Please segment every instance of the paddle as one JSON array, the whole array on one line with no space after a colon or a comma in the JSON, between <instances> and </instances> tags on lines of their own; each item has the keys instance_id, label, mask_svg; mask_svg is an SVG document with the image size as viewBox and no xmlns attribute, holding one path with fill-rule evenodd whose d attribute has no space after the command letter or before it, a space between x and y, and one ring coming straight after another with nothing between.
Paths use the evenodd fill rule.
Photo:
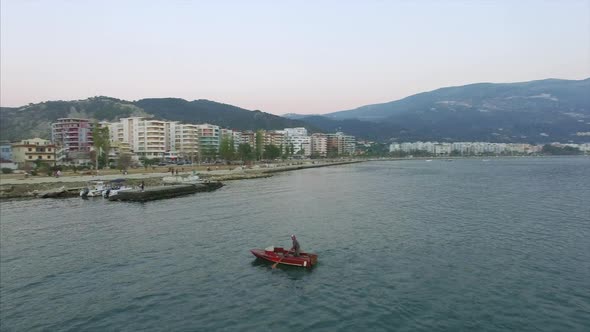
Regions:
<instances>
[{"instance_id":1,"label":"paddle","mask_svg":"<svg viewBox=\"0 0 590 332\"><path fill-rule=\"evenodd\" d=\"M287 255L288 254L292 251L290 250L285 254L284 254L282 258L277 262L272 265L272 269L275 269L276 267Z\"/></svg>"}]
</instances>

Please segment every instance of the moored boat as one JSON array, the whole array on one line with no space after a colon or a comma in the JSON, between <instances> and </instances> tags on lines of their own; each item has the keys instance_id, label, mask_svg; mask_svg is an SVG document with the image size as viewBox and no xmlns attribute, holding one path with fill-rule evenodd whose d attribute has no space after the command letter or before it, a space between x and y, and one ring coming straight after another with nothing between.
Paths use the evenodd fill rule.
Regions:
<instances>
[{"instance_id":1,"label":"moored boat","mask_svg":"<svg viewBox=\"0 0 590 332\"><path fill-rule=\"evenodd\" d=\"M80 196L84 198L89 197L101 197L103 191L107 189L106 188L104 181L100 180L91 180L93 181L88 181L88 183L86 187L80 191Z\"/></svg>"},{"instance_id":2,"label":"moored boat","mask_svg":"<svg viewBox=\"0 0 590 332\"><path fill-rule=\"evenodd\" d=\"M292 254L286 255L288 251L281 247L271 247L273 246L263 249L251 249L252 254L258 258L266 260L271 262L276 263L287 265L311 268L317 264L318 255L316 254L301 252L299 256L296 257L291 255Z\"/></svg>"},{"instance_id":3,"label":"moored boat","mask_svg":"<svg viewBox=\"0 0 590 332\"><path fill-rule=\"evenodd\" d=\"M109 197L117 195L119 192L124 191L130 190L134 189L130 186L128 186L124 185L125 179L117 179L110 181L109 185L106 188L102 193L103 198L109 198Z\"/></svg>"}]
</instances>

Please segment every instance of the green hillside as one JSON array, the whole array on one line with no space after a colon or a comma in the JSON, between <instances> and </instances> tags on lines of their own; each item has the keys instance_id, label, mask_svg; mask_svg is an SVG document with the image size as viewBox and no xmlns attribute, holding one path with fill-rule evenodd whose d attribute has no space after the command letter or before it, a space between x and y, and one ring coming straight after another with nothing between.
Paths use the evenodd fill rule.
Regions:
<instances>
[{"instance_id":1,"label":"green hillside","mask_svg":"<svg viewBox=\"0 0 590 332\"><path fill-rule=\"evenodd\" d=\"M94 97L83 100L69 101L51 101L14 108L0 108L0 139L13 141L33 137L50 138L51 124L59 118L68 117L87 118L99 121L114 121L120 118L132 116L139 116L152 117L158 119L178 121L189 123L209 123L240 130L269 129L281 129L288 127L306 126L311 130L315 129L301 121L287 119L259 111L251 111L234 106L206 100L187 101L182 99L172 98L160 98L144 99L133 102L107 97Z\"/></svg>"}]
</instances>

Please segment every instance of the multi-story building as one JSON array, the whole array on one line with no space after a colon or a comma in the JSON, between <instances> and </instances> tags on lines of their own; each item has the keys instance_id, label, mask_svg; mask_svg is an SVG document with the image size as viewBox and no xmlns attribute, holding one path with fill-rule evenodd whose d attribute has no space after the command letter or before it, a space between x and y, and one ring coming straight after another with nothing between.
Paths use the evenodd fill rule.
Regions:
<instances>
[{"instance_id":1,"label":"multi-story building","mask_svg":"<svg viewBox=\"0 0 590 332\"><path fill-rule=\"evenodd\" d=\"M327 135L320 133L315 133L311 135L311 151L312 155L316 155L322 157L327 157L328 147L327 143L328 141Z\"/></svg>"},{"instance_id":2,"label":"multi-story building","mask_svg":"<svg viewBox=\"0 0 590 332\"><path fill-rule=\"evenodd\" d=\"M129 118L122 118L119 123L113 123L109 124L109 129L112 140L128 143L132 151L138 155L151 159L156 158L162 158L167 149L167 143L169 136L166 131L169 126L166 121L146 119L141 117L131 117Z\"/></svg>"},{"instance_id":3,"label":"multi-story building","mask_svg":"<svg viewBox=\"0 0 590 332\"><path fill-rule=\"evenodd\" d=\"M297 128L286 128L283 130L284 134L284 139L285 145L289 146L293 149L292 154L300 154L306 156L310 156L312 152L311 145L311 138L307 134L307 130L301 126Z\"/></svg>"},{"instance_id":4,"label":"multi-story building","mask_svg":"<svg viewBox=\"0 0 590 332\"><path fill-rule=\"evenodd\" d=\"M196 124L198 130L199 144L200 154L203 156L213 157L219 150L220 136L220 130L219 126L208 124Z\"/></svg>"},{"instance_id":5,"label":"multi-story building","mask_svg":"<svg viewBox=\"0 0 590 332\"><path fill-rule=\"evenodd\" d=\"M273 145L279 147L284 146L285 142L285 135L284 131L267 131L265 132L264 133L264 145Z\"/></svg>"},{"instance_id":6,"label":"multi-story building","mask_svg":"<svg viewBox=\"0 0 590 332\"><path fill-rule=\"evenodd\" d=\"M171 144L170 145L169 151L174 152L178 154L180 158L189 159L193 159L197 157L199 153L199 129L198 125L192 124L179 124L177 122L174 126L174 139L170 141L175 143Z\"/></svg>"},{"instance_id":7,"label":"multi-story building","mask_svg":"<svg viewBox=\"0 0 590 332\"><path fill-rule=\"evenodd\" d=\"M69 118L61 118L52 124L51 134L52 140L56 145L63 147L65 153L76 152L89 152L90 148L93 144L92 129L93 126L89 119Z\"/></svg>"},{"instance_id":8,"label":"multi-story building","mask_svg":"<svg viewBox=\"0 0 590 332\"><path fill-rule=\"evenodd\" d=\"M241 132L235 130L222 128L221 130L220 128L220 135L222 139L225 138L231 139L233 142L233 147L236 152L238 148L241 143Z\"/></svg>"},{"instance_id":9,"label":"multi-story building","mask_svg":"<svg viewBox=\"0 0 590 332\"><path fill-rule=\"evenodd\" d=\"M241 133L241 143L244 144L249 144L252 149L255 149L256 143L256 133L252 131L248 130Z\"/></svg>"},{"instance_id":10,"label":"multi-story building","mask_svg":"<svg viewBox=\"0 0 590 332\"><path fill-rule=\"evenodd\" d=\"M333 134L326 134L327 138L327 151L331 153L336 153L339 155L351 155L355 153L356 149L356 140L354 136L346 135L342 132L338 132Z\"/></svg>"},{"instance_id":11,"label":"multi-story building","mask_svg":"<svg viewBox=\"0 0 590 332\"><path fill-rule=\"evenodd\" d=\"M349 135L345 135L341 133L342 134L343 144L343 154L349 155L353 155L355 153L356 149L356 138L353 136Z\"/></svg>"},{"instance_id":12,"label":"multi-story building","mask_svg":"<svg viewBox=\"0 0 590 332\"><path fill-rule=\"evenodd\" d=\"M11 144L7 141L4 141L0 142L0 159L8 161L12 161L13 157L12 156L12 148Z\"/></svg>"},{"instance_id":13,"label":"multi-story building","mask_svg":"<svg viewBox=\"0 0 590 332\"><path fill-rule=\"evenodd\" d=\"M12 144L13 161L18 164L21 168L29 164L31 164L37 161L45 163L50 163L53 165L55 162L56 145L51 142L51 141L39 138L35 138L31 139L23 140L17 143Z\"/></svg>"},{"instance_id":14,"label":"multi-story building","mask_svg":"<svg viewBox=\"0 0 590 332\"><path fill-rule=\"evenodd\" d=\"M286 137L287 136L307 136L308 134L307 129L303 127L297 127L295 128L285 128L283 131Z\"/></svg>"},{"instance_id":15,"label":"multi-story building","mask_svg":"<svg viewBox=\"0 0 590 332\"><path fill-rule=\"evenodd\" d=\"M343 152L343 140L341 140L339 135L335 134L326 134L327 140L327 153L332 156L333 155L341 155Z\"/></svg>"}]
</instances>

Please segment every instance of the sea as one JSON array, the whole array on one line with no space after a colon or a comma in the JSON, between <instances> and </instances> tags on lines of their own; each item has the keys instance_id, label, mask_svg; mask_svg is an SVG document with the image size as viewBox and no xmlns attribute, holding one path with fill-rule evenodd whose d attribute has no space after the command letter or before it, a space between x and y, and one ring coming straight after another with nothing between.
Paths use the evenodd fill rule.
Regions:
<instances>
[{"instance_id":1,"label":"sea","mask_svg":"<svg viewBox=\"0 0 590 332\"><path fill-rule=\"evenodd\" d=\"M281 173L270 178L229 181L218 191L144 203L112 202L97 198L85 200L79 198L1 201L0 209L0 331L469 331L590 331L590 157L496 158L487 159L378 161ZM270 264L255 258L249 249L273 246L290 247L290 234L296 234L303 251L319 254L318 264L312 269L289 267L272 268Z\"/></svg>"}]
</instances>

